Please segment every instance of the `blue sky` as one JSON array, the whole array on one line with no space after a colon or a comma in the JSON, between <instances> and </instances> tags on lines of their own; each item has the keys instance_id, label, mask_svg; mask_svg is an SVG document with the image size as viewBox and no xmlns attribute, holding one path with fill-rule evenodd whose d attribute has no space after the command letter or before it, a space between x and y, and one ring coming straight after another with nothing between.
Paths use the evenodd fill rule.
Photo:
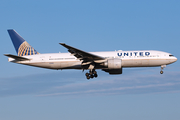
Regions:
<instances>
[{"instance_id":1,"label":"blue sky","mask_svg":"<svg viewBox=\"0 0 180 120\"><path fill-rule=\"evenodd\" d=\"M58 0L33 0L29 1L15 0L2 0L0 6L1 23L0 32L0 37L1 41L0 48L1 58L0 89L0 119L5 120L25 120L40 119L47 120L51 119L56 120L62 119L67 120L73 119L76 120L97 120L102 119L107 120L111 119L116 120L122 119L127 120L155 120L159 119L170 120L180 120L180 67L179 61L171 65L168 65L164 70L164 75L159 75L160 67L154 68L129 68L123 69L123 74L114 76L98 70L99 77L96 79L86 80L84 72L76 70L68 70L58 71L32 67L9 63L3 54L7 53L16 54L16 53L6 29L14 29L30 44L40 53L46 53L66 52L68 51L57 43L63 42L88 52L93 51L135 50L158 50L168 52L173 54L180 59L179 49L180 31L180 1L176 0L153 0L149 1L139 0L115 0L111 1L105 0L93 0L89 1L79 0L68 0L64 1Z\"/></svg>"}]
</instances>

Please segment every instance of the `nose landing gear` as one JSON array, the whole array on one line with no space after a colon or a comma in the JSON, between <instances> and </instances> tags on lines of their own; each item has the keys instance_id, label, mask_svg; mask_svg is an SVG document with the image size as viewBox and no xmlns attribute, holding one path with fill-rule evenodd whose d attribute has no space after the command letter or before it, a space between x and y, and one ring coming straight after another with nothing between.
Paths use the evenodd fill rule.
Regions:
<instances>
[{"instance_id":1,"label":"nose landing gear","mask_svg":"<svg viewBox=\"0 0 180 120\"><path fill-rule=\"evenodd\" d=\"M166 66L167 65L161 65L161 69L160 74L163 74L164 73L163 70Z\"/></svg>"},{"instance_id":2,"label":"nose landing gear","mask_svg":"<svg viewBox=\"0 0 180 120\"><path fill-rule=\"evenodd\" d=\"M98 77L97 72L94 70L90 70L88 74L88 71L85 75L88 80L91 78L93 78L96 77L94 78Z\"/></svg>"}]
</instances>

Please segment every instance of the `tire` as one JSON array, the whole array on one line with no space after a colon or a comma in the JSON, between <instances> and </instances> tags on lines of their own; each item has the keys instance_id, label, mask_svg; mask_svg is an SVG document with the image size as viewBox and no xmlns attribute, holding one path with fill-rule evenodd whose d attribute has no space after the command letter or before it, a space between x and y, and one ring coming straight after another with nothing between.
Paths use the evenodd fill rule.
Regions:
<instances>
[{"instance_id":1,"label":"tire","mask_svg":"<svg viewBox=\"0 0 180 120\"><path fill-rule=\"evenodd\" d=\"M94 73L94 77L97 77L99 75L95 74Z\"/></svg>"},{"instance_id":2,"label":"tire","mask_svg":"<svg viewBox=\"0 0 180 120\"><path fill-rule=\"evenodd\" d=\"M90 78L90 76L87 76L88 81Z\"/></svg>"},{"instance_id":3,"label":"tire","mask_svg":"<svg viewBox=\"0 0 180 120\"><path fill-rule=\"evenodd\" d=\"M89 73L84 74L87 76L89 76Z\"/></svg>"},{"instance_id":4,"label":"tire","mask_svg":"<svg viewBox=\"0 0 180 120\"><path fill-rule=\"evenodd\" d=\"M91 75L90 74L90 78L93 78L95 76Z\"/></svg>"},{"instance_id":5,"label":"tire","mask_svg":"<svg viewBox=\"0 0 180 120\"><path fill-rule=\"evenodd\" d=\"M95 71L93 71L93 74L97 74L97 72Z\"/></svg>"}]
</instances>

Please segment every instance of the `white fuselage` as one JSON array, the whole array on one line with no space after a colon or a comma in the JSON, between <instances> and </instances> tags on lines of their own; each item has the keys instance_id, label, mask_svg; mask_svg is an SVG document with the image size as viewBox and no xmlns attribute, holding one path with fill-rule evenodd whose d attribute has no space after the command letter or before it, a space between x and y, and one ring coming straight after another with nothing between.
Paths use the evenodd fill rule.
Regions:
<instances>
[{"instance_id":1,"label":"white fuselage","mask_svg":"<svg viewBox=\"0 0 180 120\"><path fill-rule=\"evenodd\" d=\"M152 67L156 66L167 65L177 61L177 58L172 55L169 53L164 52L160 51L147 50L139 51L123 51L119 50L121 51L100 52L89 52L92 54L96 55L101 56L107 59L116 58L121 59L122 63L122 68L125 67ZM45 68L54 69L83 69L81 63L82 65L82 61L81 61L71 54L69 53L54 53L50 54L40 54L24 56L22 56L31 60L25 61L17 61L12 58L9 58L9 61L12 62L33 66ZM103 69L105 68L104 66L100 67L102 66L96 67L95 65L95 69Z\"/></svg>"}]
</instances>

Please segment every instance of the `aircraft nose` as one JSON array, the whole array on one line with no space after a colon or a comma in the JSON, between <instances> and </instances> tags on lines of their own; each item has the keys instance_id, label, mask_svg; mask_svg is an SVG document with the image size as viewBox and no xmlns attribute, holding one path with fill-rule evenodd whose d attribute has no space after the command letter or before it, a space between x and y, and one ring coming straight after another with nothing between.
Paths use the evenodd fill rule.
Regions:
<instances>
[{"instance_id":1,"label":"aircraft nose","mask_svg":"<svg viewBox=\"0 0 180 120\"><path fill-rule=\"evenodd\" d=\"M175 56L175 61L176 63L177 59Z\"/></svg>"},{"instance_id":2,"label":"aircraft nose","mask_svg":"<svg viewBox=\"0 0 180 120\"><path fill-rule=\"evenodd\" d=\"M177 60L177 58L175 56L172 60L172 62L176 62Z\"/></svg>"}]
</instances>

